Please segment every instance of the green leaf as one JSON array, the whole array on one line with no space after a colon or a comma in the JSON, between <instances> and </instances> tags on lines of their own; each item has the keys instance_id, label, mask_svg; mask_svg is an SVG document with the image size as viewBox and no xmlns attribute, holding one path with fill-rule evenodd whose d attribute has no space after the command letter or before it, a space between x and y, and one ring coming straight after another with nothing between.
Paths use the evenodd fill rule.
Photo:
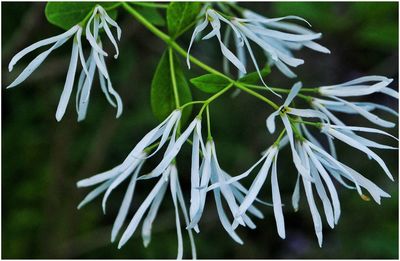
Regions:
<instances>
[{"instance_id":1,"label":"green leaf","mask_svg":"<svg viewBox=\"0 0 400 261\"><path fill-rule=\"evenodd\" d=\"M151 89L151 104L153 112L157 119L161 121L165 119L172 111L176 109L176 106L173 89L168 51L166 51L162 56L152 80ZM178 88L179 98L181 105L186 103L192 101L192 98L190 90L184 74L181 68L179 61L174 54L174 66L176 78L176 83ZM189 117L191 113L191 106L187 106L183 111L182 122L185 122Z\"/></svg>"},{"instance_id":2,"label":"green leaf","mask_svg":"<svg viewBox=\"0 0 400 261\"><path fill-rule=\"evenodd\" d=\"M165 20L163 16L154 8L142 6L136 6L135 9L150 22L154 25L157 26L165 26Z\"/></svg>"},{"instance_id":3,"label":"green leaf","mask_svg":"<svg viewBox=\"0 0 400 261\"><path fill-rule=\"evenodd\" d=\"M208 93L215 93L221 90L230 84L230 82L226 79L220 76L212 74L206 74L195 78L192 78L190 81L193 85L202 91Z\"/></svg>"},{"instance_id":4,"label":"green leaf","mask_svg":"<svg viewBox=\"0 0 400 261\"><path fill-rule=\"evenodd\" d=\"M45 9L45 14L48 21L53 24L66 30L81 22L91 13L93 9L96 5L100 5L107 10L117 6L120 3L110 2L48 2ZM111 18L115 19L117 15L117 10L113 9L106 12Z\"/></svg>"},{"instance_id":5,"label":"green leaf","mask_svg":"<svg viewBox=\"0 0 400 261\"><path fill-rule=\"evenodd\" d=\"M168 7L167 12L167 20L168 30L171 37L175 38L185 31L195 20L201 9L201 3L197 2L171 2Z\"/></svg>"},{"instance_id":6,"label":"green leaf","mask_svg":"<svg viewBox=\"0 0 400 261\"><path fill-rule=\"evenodd\" d=\"M253 72L252 72L245 75L239 79L239 82L250 84L254 84L260 81L260 78L257 72L257 71ZM271 71L270 67L267 63L262 70L261 69L260 73L262 77L266 77Z\"/></svg>"}]
</instances>

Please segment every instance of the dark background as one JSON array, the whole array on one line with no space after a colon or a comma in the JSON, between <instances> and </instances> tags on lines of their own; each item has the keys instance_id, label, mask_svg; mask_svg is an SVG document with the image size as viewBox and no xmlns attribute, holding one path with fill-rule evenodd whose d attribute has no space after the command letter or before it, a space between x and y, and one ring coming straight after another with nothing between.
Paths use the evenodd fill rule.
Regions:
<instances>
[{"instance_id":1,"label":"dark background","mask_svg":"<svg viewBox=\"0 0 400 261\"><path fill-rule=\"evenodd\" d=\"M176 237L173 206L168 195L154 224L152 241L147 250L142 246L139 230L122 250L109 242L112 226L125 190L123 185L110 197L107 215L103 215L99 198L79 211L75 208L89 190L75 188L76 181L113 167L122 161L139 139L157 123L151 112L149 98L151 78L165 45L121 9L117 20L123 31L120 47L121 54L118 60L107 59L113 84L123 98L124 112L119 121L114 118L115 110L107 104L98 84L94 83L87 119L81 123L76 122L74 95L62 121L57 123L54 116L65 79L70 53L71 41L51 54L41 67L20 86L10 90L4 89L31 60L25 57L10 74L6 69L12 55L35 41L60 33L60 29L47 23L44 14L45 3L6 3L2 2L2 125L2 258L176 258ZM296 175L288 148L280 153L278 173L283 200L287 233L286 241L277 236L272 208L260 206L265 215L265 220L256 220L257 230L239 229L239 234L245 242L244 246L236 245L224 231L218 220L213 200L209 198L201 226L202 231L196 238L199 258L398 258L398 151L379 151L396 179L392 183L377 164L358 151L337 142L340 160L358 170L390 194L392 198L383 200L381 205L361 200L357 193L337 185L343 212L338 225L333 231L327 226L320 205L320 212L324 222L324 248L319 248L303 190L300 209L296 214L289 205ZM305 86L313 87L324 84L334 84L365 75L383 75L394 78L393 88L398 89L398 3L334 3L248 3L242 5L267 16L299 15L311 22L315 31L324 32L321 42L333 52L329 56L306 50L297 52L295 56L304 58L306 63L295 70ZM268 147L275 138L265 131L265 119L272 111L263 104L244 93L236 98L224 97L211 106L213 132L221 165L230 173L240 173L257 160L261 151ZM221 67L220 51L214 39L195 44L193 55L217 68ZM187 189L189 180L190 147L186 146L178 159L181 183ZM272 85L289 88L293 83L274 69L266 81ZM380 95L365 98L397 109L397 100ZM147 183L149 187L138 187L133 202L135 208L144 199L152 185ZM370 126L368 122L358 117L341 116L348 124ZM188 32L179 41L185 49L191 36ZM188 241L185 233L185 257L190 257ZM195 68L186 74L190 77L202 74ZM270 200L270 189L264 189L262 197ZM389 120L398 121L392 115L381 114ZM203 97L193 87L193 97ZM397 127L388 131L397 135ZM109 42L105 48L113 52ZM376 141L393 142L383 138Z\"/></svg>"}]
</instances>

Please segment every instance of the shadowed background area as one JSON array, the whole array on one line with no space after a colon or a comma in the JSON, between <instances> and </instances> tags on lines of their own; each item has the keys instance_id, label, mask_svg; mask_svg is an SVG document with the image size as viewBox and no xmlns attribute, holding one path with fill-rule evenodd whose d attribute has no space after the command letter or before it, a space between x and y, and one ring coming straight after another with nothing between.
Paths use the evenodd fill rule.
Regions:
<instances>
[{"instance_id":1,"label":"shadowed background area","mask_svg":"<svg viewBox=\"0 0 400 261\"><path fill-rule=\"evenodd\" d=\"M107 59L113 84L124 101L124 112L119 120L114 119L115 111L107 102L100 90L98 80L94 83L87 119L81 123L77 123L73 96L62 122L57 123L54 116L67 72L72 41L53 53L22 85L10 90L4 89L30 61L29 56L19 62L12 73L8 72L7 65L13 55L23 48L41 39L61 33L60 29L48 23L44 15L45 3L6 3L2 2L2 125L2 258L175 258L177 247L173 205L168 192L153 226L152 242L147 249L143 247L139 229L125 247L118 251L116 244L110 244L111 229L126 187L122 186L110 196L106 215L102 214L100 198L78 211L76 207L89 190L76 188L77 181L113 167L120 163L143 135L158 123L152 115L149 99L151 78L166 45L121 9L117 20L123 31L118 60ZM257 230L239 229L239 234L245 242L244 246L237 245L224 231L218 219L213 198L209 196L204 215L200 225L201 233L195 237L199 258L398 258L398 151L379 151L396 179L392 183L378 165L356 150L337 142L340 160L362 173L390 194L391 198L383 200L380 206L371 201L364 202L354 190L348 190L336 184L341 202L342 214L338 226L332 231L324 221L324 239L323 248L318 247L311 216L302 189L299 212L293 212L290 201L297 175L287 148L279 154L278 176L283 200L287 235L286 241L277 236L272 207L259 206L265 215L264 220L256 220ZM339 83L364 75L383 75L393 78L392 88L398 89L398 3L247 3L242 5L269 17L292 15L302 16L313 25L313 30L324 34L321 43L333 52L330 56L306 50L299 51L295 55L306 60L305 64L295 69L305 87ZM275 140L278 133L272 136L266 132L265 119L272 111L264 104L242 92L237 98L223 97L211 106L212 126L220 163L232 176L241 173L259 158L259 154ZM197 43L193 50L193 55L220 69L223 61L214 39ZM189 205L190 146L185 146L177 159L181 183ZM273 86L290 88L295 81L285 78L275 68L265 81ZM150 180L137 185L132 208L136 210L154 184ZM398 109L397 101L381 94L363 98ZM363 118L337 114L348 124L370 126ZM271 201L270 182L262 191L261 198ZM178 42L187 49L191 33L185 33ZM197 69L185 70L189 78L205 73ZM190 258L188 239L185 233L185 257ZM382 117L398 122L394 116L382 113ZM386 138L377 137L377 142L394 143ZM204 96L192 87L193 96L199 98ZM158 158L146 163L150 169L157 162ZM108 41L105 47L112 54L113 48ZM397 127L388 131L397 136ZM249 187L251 175L244 183ZM260 55L259 64L264 63Z\"/></svg>"}]
</instances>

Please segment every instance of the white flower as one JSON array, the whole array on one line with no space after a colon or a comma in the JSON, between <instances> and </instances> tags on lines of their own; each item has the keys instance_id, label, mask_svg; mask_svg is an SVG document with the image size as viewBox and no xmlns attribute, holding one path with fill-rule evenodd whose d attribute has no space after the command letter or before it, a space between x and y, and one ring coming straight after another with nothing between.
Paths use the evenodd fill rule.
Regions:
<instances>
[{"instance_id":1,"label":"white flower","mask_svg":"<svg viewBox=\"0 0 400 261\"><path fill-rule=\"evenodd\" d=\"M143 223L142 232L143 241L145 246L149 244L151 237L151 227L163 198L169 182L170 188L175 210L175 214L178 243L178 248L177 259L182 259L183 255L183 244L181 227L179 215L179 207L184 215L186 225L189 225L188 213L185 204L182 191L179 182L177 169L175 165L171 163L164 171L156 184L135 213L128 226L122 236L119 243L118 248L120 248L131 238L143 217L148 209L148 213ZM192 257L196 259L196 250L191 229L188 229L188 232L191 244L192 252Z\"/></svg>"},{"instance_id":2,"label":"white flower","mask_svg":"<svg viewBox=\"0 0 400 261\"><path fill-rule=\"evenodd\" d=\"M194 130L193 135L192 151L191 168L191 186L190 213L190 220L199 219L201 215L200 211L200 207L204 207L201 202L201 194L199 189L201 180L200 177L200 173L203 173L202 169L204 169L200 167L200 153L203 152L203 156L206 150L202 136L201 127L201 121L198 121ZM198 233L200 232L197 224L192 228ZM197 213L198 217L195 217Z\"/></svg>"},{"instance_id":3,"label":"white flower","mask_svg":"<svg viewBox=\"0 0 400 261\"><path fill-rule=\"evenodd\" d=\"M134 171L140 168L146 158L153 156L167 141L173 127L178 125L181 114L181 110L176 110L165 120L143 137L141 141L137 144L122 163L110 170L80 181L77 184L78 187L87 187L102 183L100 186L93 191L79 204L78 209L89 202L104 191L106 191L102 203L103 212L105 213L106 207L106 202L113 189L114 189L130 176ZM149 155L145 152L146 148L150 146L157 141L160 140L157 148L153 153ZM112 232L112 242L114 240L119 228ZM133 182L139 179L137 176L139 174L135 172Z\"/></svg>"},{"instance_id":4,"label":"white flower","mask_svg":"<svg viewBox=\"0 0 400 261\"><path fill-rule=\"evenodd\" d=\"M380 144L355 134L354 131L357 131L371 133L380 134L392 137L394 139L398 140L397 138L383 131L377 129L371 128L352 126L333 125L327 124L322 124L321 132L328 134L334 138L338 139L351 146L363 152L376 161L382 168L390 179L393 180L393 177L390 172L385 163L377 154L373 152L370 148L393 149L397 149L395 148Z\"/></svg>"},{"instance_id":5,"label":"white flower","mask_svg":"<svg viewBox=\"0 0 400 261\"><path fill-rule=\"evenodd\" d=\"M363 77L347 82L341 84L319 87L318 90L321 95L329 97L334 100L328 100L317 98L313 98L311 102L312 106L326 114L336 124L341 125L340 121L329 111L333 111L351 114L359 114L371 122L380 126L391 128L395 126L395 123L385 120L371 112L371 111L379 109L398 116L397 112L386 106L368 102L349 102L340 97L347 97L362 96L380 92L391 96L398 99L398 93L387 86L394 80L381 76L366 76L368 77ZM377 82L373 84L367 84L370 82Z\"/></svg>"},{"instance_id":6,"label":"white flower","mask_svg":"<svg viewBox=\"0 0 400 261\"><path fill-rule=\"evenodd\" d=\"M147 216L144 220L142 231L143 242L146 247L149 243L151 238L151 228L166 190L169 181L176 214L176 221L178 240L178 259L182 259L183 247L181 228L179 216L179 207L184 215L186 226L189 226L189 216L183 199L183 195L179 184L177 170L173 161L180 149L196 126L199 131L200 119L196 118L182 134L176 139L177 133L177 129L179 125L181 116L181 110L175 110L161 123L155 128L145 135L129 154L121 164L108 171L96 175L87 179L82 180L77 183L78 187L85 187L100 184L98 187L88 194L84 200L79 204L78 208L80 208L105 191L102 203L103 210L105 213L106 202L112 191L130 176L132 176L127 190L116 219L115 220L111 236L111 241L114 242L120 230L126 219L131 203L137 181L145 179L156 178L160 177L158 182L137 211L130 222L128 227L122 236L118 248L122 247L133 234L139 223L144 217L145 212L148 210ZM153 156L167 143L168 143L164 156L160 163L148 174L139 176L140 169L146 159ZM195 259L196 255L192 232L190 229L188 231L192 247L192 254ZM148 155L149 147L155 149L152 153Z\"/></svg>"},{"instance_id":7,"label":"white flower","mask_svg":"<svg viewBox=\"0 0 400 261\"><path fill-rule=\"evenodd\" d=\"M284 103L278 110L274 112L267 118L266 123L268 129L270 133L274 133L275 129L275 119L279 114L285 127L286 131L290 144L294 163L298 171L304 176L311 179L310 177L309 170L306 169L301 161L297 152L295 148L294 136L292 127L289 119L287 114L293 115L301 117L308 117L319 118L327 121L327 117L322 113L318 111L310 109L299 109L288 107L292 101L296 96L300 90L302 86L300 81L293 86Z\"/></svg>"},{"instance_id":8,"label":"white flower","mask_svg":"<svg viewBox=\"0 0 400 261\"><path fill-rule=\"evenodd\" d=\"M297 212L300 198L300 179L302 180L308 203L311 212L316 234L320 248L322 245L322 223L320 215L314 199L312 185L314 184L319 198L321 199L327 222L332 229L338 221L340 216L340 204L337 192L330 176L333 176L336 180L347 188L353 189L355 188L344 182L343 177L354 183L358 192L362 199L369 200L368 196L362 193L362 187L368 191L379 205L381 197L391 197L389 195L373 183L351 168L338 161L328 153L319 147L306 140L296 142L296 148L298 151L301 159L307 169L309 169L314 182L311 182L307 179L303 177L299 173L294 191L292 197L292 203L293 207ZM325 185L328 190L329 196L325 188Z\"/></svg>"},{"instance_id":9,"label":"white flower","mask_svg":"<svg viewBox=\"0 0 400 261\"><path fill-rule=\"evenodd\" d=\"M383 76L365 76L346 82L339 84L327 86L323 86L318 88L321 95L331 97L331 96L342 97L348 97L361 96L368 95L373 93L378 92L384 93L398 99L398 93L395 91L387 87L387 86L394 80ZM377 82L373 84L367 84L371 82Z\"/></svg>"},{"instance_id":10,"label":"white flower","mask_svg":"<svg viewBox=\"0 0 400 261\"><path fill-rule=\"evenodd\" d=\"M199 190L199 199L196 201L191 200L191 208L193 210L190 224L188 228L193 228L197 227L204 209L207 193L209 191L213 190L214 197L220 222L229 235L239 244L243 244L243 242L235 231L237 225L247 226L252 229L256 227L255 225L248 215L244 213L239 217L238 214L239 205L243 202L245 195L249 193L240 183L224 171L221 168L218 162L216 154L215 145L213 141L209 140L206 145L205 151L203 151L203 162L199 170L201 174L200 182L195 184L200 184L200 187L194 188ZM227 203L232 216L235 219L233 224L231 224L223 207L221 198L221 194ZM256 208L251 203L247 210L253 215L259 218L263 218L262 213ZM268 204L257 199L257 201L264 204Z\"/></svg>"},{"instance_id":11,"label":"white flower","mask_svg":"<svg viewBox=\"0 0 400 261\"><path fill-rule=\"evenodd\" d=\"M91 17L90 17L86 26L86 37L92 48L87 64L89 70L84 72L82 71L79 79L77 95L76 97L77 105L78 121L85 119L94 75L96 68L99 70L99 76L100 86L108 101L113 107L117 107L117 112L116 117L118 118L122 113L123 108L121 99L117 92L113 88L104 57L109 56L102 48L102 43L99 34L99 30L103 28L111 43L114 45L116 53L114 56L115 60L119 54L118 46L109 26L110 25L116 28L118 41L121 36L121 30L115 21L110 18L104 9L99 5L95 7L95 8ZM110 93L115 99L111 98Z\"/></svg>"},{"instance_id":12,"label":"white flower","mask_svg":"<svg viewBox=\"0 0 400 261\"><path fill-rule=\"evenodd\" d=\"M234 18L232 22L240 32L244 40L253 62L258 71L258 66L251 49L251 47L246 38L248 38L261 47L267 56L270 64L275 64L280 71L288 77L293 78L297 76L290 70L288 66L295 67L304 63L302 59L295 58L292 53L292 50L298 50L303 47L307 47L316 51L324 53L331 53L328 49L313 41L319 39L322 35L299 25L285 22L282 21L292 19L303 21L309 25L307 21L300 17L296 16L288 16L277 18L267 18L246 9L243 13L244 18Z\"/></svg>"},{"instance_id":13,"label":"white flower","mask_svg":"<svg viewBox=\"0 0 400 261\"><path fill-rule=\"evenodd\" d=\"M223 42L221 38L221 31L220 33L221 25L221 21L229 25L233 30L236 34L236 36L240 38L240 35L236 28L233 26L231 22L219 14L219 13L212 9L208 9L205 13L205 19L202 23L197 25L193 32L187 53L187 65L190 70L190 62L189 58L190 54L190 50L194 41L198 34L200 34L207 26L210 23L213 29L213 30L201 39L206 40L216 36L219 42L221 50L225 58L234 64L236 68L238 68L242 73L246 73L246 69L242 62L230 51Z\"/></svg>"},{"instance_id":14,"label":"white flower","mask_svg":"<svg viewBox=\"0 0 400 261\"><path fill-rule=\"evenodd\" d=\"M77 184L78 187L87 187L95 185L99 185L95 189L90 192L78 206L79 209L94 199L105 191L105 193L102 201L103 211L105 213L106 202L111 192L131 175L131 178L119 211L114 223L111 235L111 242L114 242L116 237L124 222L127 216L133 196L137 180L138 175L146 157L146 153L142 152L134 158L130 158L128 163L125 168L121 165L117 166L110 170L93 176L89 178L81 180Z\"/></svg>"},{"instance_id":15,"label":"white flower","mask_svg":"<svg viewBox=\"0 0 400 261\"><path fill-rule=\"evenodd\" d=\"M277 177L277 160L279 149L277 146L273 145L264 154L261 160L265 160L257 175L254 179L250 188L245 198L239 208L238 216L243 215L253 203L260 191L265 182L268 175L270 169L272 164L271 179L272 200L273 206L274 214L277 226L277 230L280 237L284 239L285 237L285 231L284 218L283 216L281 199ZM245 173L242 178L248 175L261 161L259 161L254 165L247 171Z\"/></svg>"},{"instance_id":16,"label":"white flower","mask_svg":"<svg viewBox=\"0 0 400 261\"><path fill-rule=\"evenodd\" d=\"M52 44L51 48L43 52L33 59L22 72L7 88L15 87L21 83L27 78L41 65L51 52L61 46L73 36L74 37L69 68L64 86L56 112L56 118L59 122L65 113L72 91L74 83L78 60L78 55L82 66L82 71L79 77L77 95L77 101L78 121L82 120L85 118L91 86L96 67L99 68L100 74L99 73L101 87L107 98L114 107L118 107L117 114L118 118L122 112L122 100L113 88L108 74L103 56L108 56L102 49L98 35L99 29L103 28L110 40L115 46L117 54L115 58L118 56L118 50L116 42L107 24L109 24L117 28L118 40L121 35L121 30L116 23L109 17L104 9L100 6L96 6L86 28L86 36L92 47L91 55L87 61L85 60L82 47L81 37L83 28L80 25L76 25L64 33L59 35L42 40L29 46L18 53L11 59L8 67L11 72L15 64L26 55L40 47ZM114 96L115 102L110 98L109 94ZM91 24L93 20L93 29L91 29Z\"/></svg>"}]
</instances>

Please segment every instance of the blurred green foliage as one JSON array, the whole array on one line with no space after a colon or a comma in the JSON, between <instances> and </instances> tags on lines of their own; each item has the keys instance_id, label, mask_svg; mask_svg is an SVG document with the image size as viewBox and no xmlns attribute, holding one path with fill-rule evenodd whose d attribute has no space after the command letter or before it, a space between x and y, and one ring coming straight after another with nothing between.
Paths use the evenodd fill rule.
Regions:
<instances>
[{"instance_id":1,"label":"blurred green foliage","mask_svg":"<svg viewBox=\"0 0 400 261\"><path fill-rule=\"evenodd\" d=\"M154 225L152 241L148 248L144 249L138 232L121 251L110 241L111 227L124 192L124 186L111 195L106 215L102 214L99 199L77 212L76 207L88 190L78 190L75 185L78 180L108 169L121 162L139 139L158 122L151 113L150 98L150 84L158 62L165 48L164 44L129 16L120 11L118 21L123 30L122 40L120 46L121 54L118 60L109 59L108 64L113 83L124 100L124 113L118 121L114 117L115 110L108 105L95 82L87 118L84 122L77 124L72 102L62 122L56 123L54 116L68 66L70 48L68 44L56 52L22 85L12 90L2 91L2 216L2 258L175 258L177 245L172 203L167 195ZM200 258L398 258L398 184L389 181L379 167L365 156L339 143L339 158L364 174L393 196L389 199L384 199L381 206L361 200L356 193L337 186L342 206L342 217L334 230L324 226L324 248L319 248L314 233L311 217L303 193L299 211L295 214L289 204L296 177L289 150L280 152L278 175L283 197L287 232L287 240L281 240L277 235L271 207L261 207L266 217L258 221L256 230L238 230L246 245L238 246L224 232L218 220L211 196L204 217L200 224L202 232L195 238ZM381 74L398 80L398 3L333 3L298 2L248 3L242 5L270 17L295 14L303 17L313 24L313 30L323 32L322 43L331 49L332 55L322 55L305 50L298 54L307 62L295 70L306 86L335 83L368 74ZM238 173L246 169L274 139L265 131L265 118L271 111L261 103L243 93L234 99L227 95L211 106L212 126L221 165L229 172ZM30 60L25 58L12 73L8 73L7 65L12 55L33 42L60 33L60 29L47 23L44 13L45 3L20 3L2 2L2 86L6 86ZM221 67L220 51L215 46L216 42L208 41L196 44L192 54L217 68ZM177 159L181 181L187 195L190 165L190 147L183 147L183 153ZM398 151L385 151L380 153L396 178L398 175ZM294 83L273 69L267 81L276 86L289 87ZM154 184L147 180L137 190L133 203L136 208ZM368 99L397 108L397 101L376 94ZM363 119L341 115L346 123L370 125ZM197 69L183 69L189 79L205 73ZM191 33L183 35L179 42L187 48ZM269 183L261 196L270 201ZM205 96L192 86L193 97ZM185 255L189 258L189 247L187 237L185 243ZM150 168L159 158L150 160L146 167ZM394 135L398 132L396 128L389 131Z\"/></svg>"}]
</instances>

